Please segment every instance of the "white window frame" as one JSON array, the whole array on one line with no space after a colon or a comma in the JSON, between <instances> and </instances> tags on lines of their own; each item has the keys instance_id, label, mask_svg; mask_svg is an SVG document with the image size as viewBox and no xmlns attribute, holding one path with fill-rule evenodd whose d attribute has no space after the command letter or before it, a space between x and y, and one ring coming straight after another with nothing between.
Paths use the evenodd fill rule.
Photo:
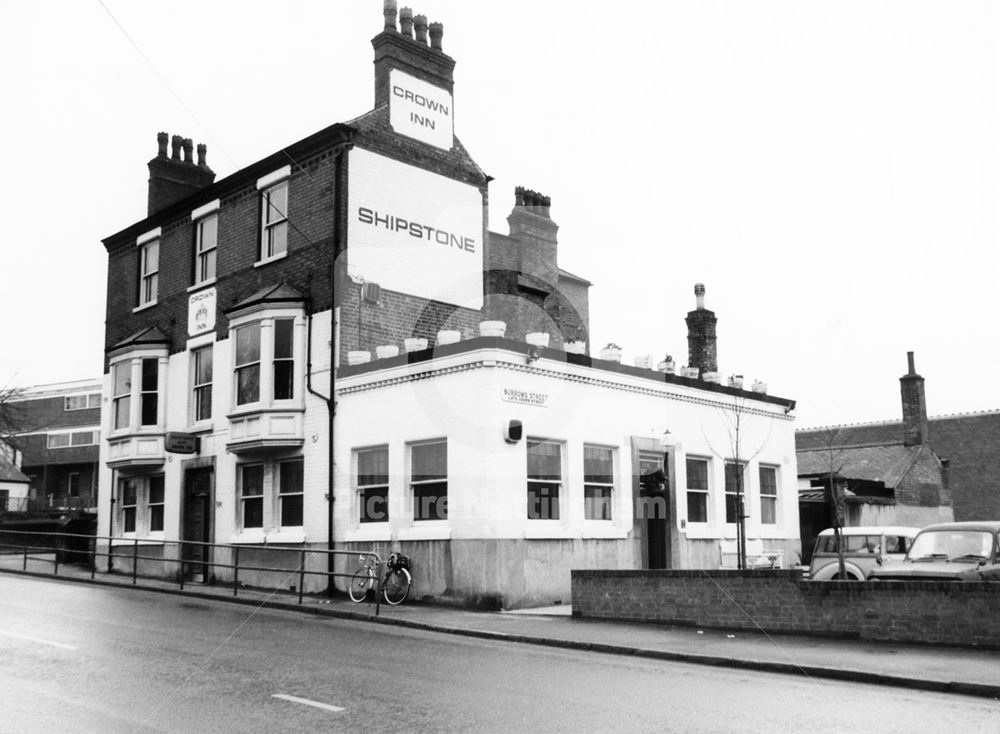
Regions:
<instances>
[{"instance_id":1,"label":"white window frame","mask_svg":"<svg viewBox=\"0 0 1000 734\"><path fill-rule=\"evenodd\" d=\"M617 495L616 480L618 468L617 451L615 447L591 443L584 443L583 447L584 509L584 520L588 522L610 523L615 521L615 511L614 507ZM610 460L610 467L608 477L609 481L587 481L587 456L588 450L608 452ZM606 500L600 503L601 508L606 506L608 517L588 517L592 503L588 501L588 489L598 489L607 494Z\"/></svg>"},{"instance_id":2,"label":"white window frame","mask_svg":"<svg viewBox=\"0 0 1000 734\"><path fill-rule=\"evenodd\" d=\"M290 192L289 181L291 170L288 165L257 180L257 188L260 193L261 208L259 253L258 266L283 258L287 255L289 222L288 217L288 208L290 200ZM284 211L271 204L271 196L278 190L284 190ZM275 238L274 233L280 230L284 231L284 248L275 252L274 244Z\"/></svg>"},{"instance_id":3,"label":"white window frame","mask_svg":"<svg viewBox=\"0 0 1000 734\"><path fill-rule=\"evenodd\" d=\"M114 537L163 539L163 530L151 530L152 512L151 508L156 507L164 508L161 514L162 520L165 524L165 500L166 496L165 476L162 472L153 475L133 476L120 476L116 495L118 503L116 516L118 534ZM160 480L164 488L163 502L151 502L150 486L154 479ZM127 483L134 483L135 493L134 503L125 504L125 487ZM126 530L126 519L130 511L133 519L133 530Z\"/></svg>"},{"instance_id":4,"label":"white window frame","mask_svg":"<svg viewBox=\"0 0 1000 734\"><path fill-rule=\"evenodd\" d=\"M447 524L450 511L448 504L450 500L449 483L448 450L448 442L446 437L411 442L406 444L407 464L407 483L412 511L408 515L414 524L425 525L432 523ZM414 450L437 445L444 445L445 455L445 470L443 475L437 475L418 480L414 479ZM437 506L435 516L424 517L418 516L419 504L417 488L440 483L443 481L445 485L443 497L445 501L444 517L440 517L441 509ZM435 504L440 505L440 494Z\"/></svg>"},{"instance_id":5,"label":"white window frame","mask_svg":"<svg viewBox=\"0 0 1000 734\"><path fill-rule=\"evenodd\" d=\"M166 387L167 377L167 358L166 351L162 349L146 349L127 353L113 357L109 365L110 377L111 407L108 423L111 437L132 433L162 433L164 428L167 399ZM143 389L142 372L144 360L156 360L157 377L155 390ZM142 423L143 396L155 395L156 399L156 423ZM129 378L128 392L116 393L116 380L119 370ZM119 406L122 402L127 406L126 413L127 421L121 425L117 424Z\"/></svg>"},{"instance_id":6,"label":"white window frame","mask_svg":"<svg viewBox=\"0 0 1000 734\"><path fill-rule=\"evenodd\" d=\"M304 457L298 457L276 461L273 466L275 483L276 513L274 525L280 530L286 530L290 529L301 530L304 525L305 515L305 503L304 486L305 482L304 463ZM283 484L282 466L296 464L300 467L298 472L299 480L297 491L287 493ZM301 504L300 511L300 520L298 524L284 524L284 509L285 501L296 497Z\"/></svg>"},{"instance_id":7,"label":"white window frame","mask_svg":"<svg viewBox=\"0 0 1000 734\"><path fill-rule=\"evenodd\" d=\"M215 368L214 341L210 343L191 347L190 352L190 381L191 386L190 421L191 425L209 422L212 418L213 412L212 404L214 391ZM199 382L199 363L202 356L207 353L210 357L211 363L209 368L208 382ZM199 414L199 409L207 404L207 415L202 418Z\"/></svg>"},{"instance_id":8,"label":"white window frame","mask_svg":"<svg viewBox=\"0 0 1000 734\"><path fill-rule=\"evenodd\" d=\"M64 397L64 411L72 411L96 408L100 408L101 394L98 392L94 393L81 393ZM83 399L83 405L73 405L71 401Z\"/></svg>"},{"instance_id":9,"label":"white window frame","mask_svg":"<svg viewBox=\"0 0 1000 734\"><path fill-rule=\"evenodd\" d=\"M262 461L252 461L239 464L237 468L237 492L238 526L239 530L244 533L265 532L268 527L268 518L266 497L268 493L268 480L267 463ZM244 493L245 477L246 470L252 468L260 468L260 485L259 494L248 495ZM246 506L248 501L260 501L260 525L246 526Z\"/></svg>"},{"instance_id":10,"label":"white window frame","mask_svg":"<svg viewBox=\"0 0 1000 734\"><path fill-rule=\"evenodd\" d=\"M194 259L194 285L197 286L210 284L216 281L217 267L218 235L218 214L214 212L206 215L194 222L195 234ZM215 231L210 243L206 243L206 231ZM215 226L210 230L207 229L210 224Z\"/></svg>"},{"instance_id":11,"label":"white window frame","mask_svg":"<svg viewBox=\"0 0 1000 734\"><path fill-rule=\"evenodd\" d=\"M250 412L272 408L285 409L296 409L304 407L305 363L305 316L300 307L256 311L231 319L229 337L232 341L230 371L232 384L230 398L232 409L239 412ZM285 319L292 320L292 397L280 399L274 398L275 376L275 354L276 322ZM259 355L256 361L238 365L236 343L238 329L257 323L260 333ZM239 382L236 370L254 364L258 365L259 390L256 401L239 402Z\"/></svg>"},{"instance_id":12,"label":"white window frame","mask_svg":"<svg viewBox=\"0 0 1000 734\"><path fill-rule=\"evenodd\" d=\"M357 505L357 510L354 514L356 527L372 527L387 524L392 517L389 506L389 494L390 490L389 477L389 447L387 443L373 446L361 447L352 449L352 474ZM385 469L384 482L379 482L372 484L361 484L361 455L375 452L384 452L385 462ZM384 490L385 498L384 517L365 520L365 493L370 490Z\"/></svg>"},{"instance_id":13,"label":"white window frame","mask_svg":"<svg viewBox=\"0 0 1000 734\"><path fill-rule=\"evenodd\" d=\"M525 469L526 473L525 498L525 518L530 523L554 523L561 524L568 519L567 488L565 483L566 469L566 442L557 439L541 437L527 437L525 444ZM533 445L552 445L557 447L559 451L558 463L560 472L556 481L537 477L533 478L531 474L529 464L530 450ZM532 505L531 498L533 485L556 485L556 493L555 516L552 516L551 505L547 516L531 517Z\"/></svg>"},{"instance_id":14,"label":"white window frame","mask_svg":"<svg viewBox=\"0 0 1000 734\"><path fill-rule=\"evenodd\" d=\"M138 477L122 477L119 481L118 493L119 503L118 520L119 536L124 537L136 537L139 529L139 508L141 501L141 485ZM126 502L126 496L125 487L130 483L134 485L135 494L132 502ZM132 529L128 529L128 519L130 512Z\"/></svg>"},{"instance_id":15,"label":"white window frame","mask_svg":"<svg viewBox=\"0 0 1000 734\"><path fill-rule=\"evenodd\" d=\"M685 457L685 517L687 525L691 525L704 527L711 524L713 516L713 509L711 500L712 494L711 490L712 482L712 463L710 458L696 455L689 455ZM705 488L692 487L691 477L688 468L688 462L697 462L703 464L705 468ZM690 497L694 494L699 495L704 503L705 509L705 520L693 520L690 515Z\"/></svg>"},{"instance_id":16,"label":"white window frame","mask_svg":"<svg viewBox=\"0 0 1000 734\"><path fill-rule=\"evenodd\" d=\"M160 240L157 238L144 243L140 247L139 258L140 256L139 286L138 303L137 308L145 308L156 304L158 296L158 281Z\"/></svg>"},{"instance_id":17,"label":"white window frame","mask_svg":"<svg viewBox=\"0 0 1000 734\"><path fill-rule=\"evenodd\" d=\"M47 434L46 449L57 449L98 445L99 441L99 430L95 429L78 430L57 432ZM61 442L65 437L65 443Z\"/></svg>"},{"instance_id":18,"label":"white window frame","mask_svg":"<svg viewBox=\"0 0 1000 734\"><path fill-rule=\"evenodd\" d=\"M163 533L165 522L165 474L156 474L147 477L145 482L146 494L145 498L146 502L146 517L147 533L150 535ZM159 480L161 493L158 501L154 501L152 493L153 480ZM153 529L153 518L158 510L159 516L159 520L160 528Z\"/></svg>"},{"instance_id":19,"label":"white window frame","mask_svg":"<svg viewBox=\"0 0 1000 734\"><path fill-rule=\"evenodd\" d=\"M761 526L773 527L777 527L781 524L779 511L780 509L780 467L776 465L761 463L758 467L760 522ZM773 494L765 494L764 475L765 470L772 473L774 480ZM767 514L765 511L765 501L769 502L772 509L773 519L773 523L766 520Z\"/></svg>"}]
</instances>

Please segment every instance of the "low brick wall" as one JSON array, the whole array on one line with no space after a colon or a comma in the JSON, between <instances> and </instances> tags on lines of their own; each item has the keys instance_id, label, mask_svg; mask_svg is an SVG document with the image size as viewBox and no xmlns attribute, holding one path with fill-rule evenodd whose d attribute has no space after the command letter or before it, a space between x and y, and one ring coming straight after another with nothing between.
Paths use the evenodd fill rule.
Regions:
<instances>
[{"instance_id":1,"label":"low brick wall","mask_svg":"<svg viewBox=\"0 0 1000 734\"><path fill-rule=\"evenodd\" d=\"M635 620L717 628L763 630L775 633L811 634L875 640L1000 648L1000 582L885 581L881 582L805 581L797 571L631 571L573 570L571 575L573 614L581 617Z\"/></svg>"}]
</instances>

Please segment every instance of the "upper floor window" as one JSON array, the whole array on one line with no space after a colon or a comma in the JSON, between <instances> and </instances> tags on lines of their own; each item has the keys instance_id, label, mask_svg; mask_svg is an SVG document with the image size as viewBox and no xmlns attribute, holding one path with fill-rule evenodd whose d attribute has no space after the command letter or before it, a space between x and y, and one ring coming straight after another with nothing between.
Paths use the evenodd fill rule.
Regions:
<instances>
[{"instance_id":1,"label":"upper floor window","mask_svg":"<svg viewBox=\"0 0 1000 734\"><path fill-rule=\"evenodd\" d=\"M47 434L47 447L48 449L95 445L98 443L99 431L93 430L87 430L83 431L79 431Z\"/></svg>"},{"instance_id":2,"label":"upper floor window","mask_svg":"<svg viewBox=\"0 0 1000 734\"><path fill-rule=\"evenodd\" d=\"M699 458L688 457L686 462L687 490L686 494L687 506L687 523L708 523L709 492L708 477L708 460Z\"/></svg>"},{"instance_id":3,"label":"upper floor window","mask_svg":"<svg viewBox=\"0 0 1000 734\"><path fill-rule=\"evenodd\" d=\"M260 401L260 341L261 331L259 322L254 322L237 328L235 332L236 350L235 370L236 374L236 404L241 405Z\"/></svg>"},{"instance_id":4,"label":"upper floor window","mask_svg":"<svg viewBox=\"0 0 1000 734\"><path fill-rule=\"evenodd\" d=\"M777 480L777 467L761 465L759 469L761 516L761 524L777 525L777 503L778 499Z\"/></svg>"},{"instance_id":5,"label":"upper floor window","mask_svg":"<svg viewBox=\"0 0 1000 734\"><path fill-rule=\"evenodd\" d=\"M585 520L612 520L612 495L614 487L613 456L613 450L608 448L584 445L584 502Z\"/></svg>"},{"instance_id":6,"label":"upper floor window","mask_svg":"<svg viewBox=\"0 0 1000 734\"><path fill-rule=\"evenodd\" d=\"M132 427L143 427L160 425L160 404L161 380L160 359L156 357L126 358L111 365L112 377L112 430L120 430Z\"/></svg>"},{"instance_id":7,"label":"upper floor window","mask_svg":"<svg viewBox=\"0 0 1000 734\"><path fill-rule=\"evenodd\" d=\"M560 515L559 499L562 471L562 457L561 444L550 441L535 439L528 439L527 444L527 519L559 519Z\"/></svg>"},{"instance_id":8,"label":"upper floor window","mask_svg":"<svg viewBox=\"0 0 1000 734\"><path fill-rule=\"evenodd\" d=\"M120 429L130 427L131 404L132 368L131 361L126 361L117 363L112 366L112 387L113 429Z\"/></svg>"},{"instance_id":9,"label":"upper floor window","mask_svg":"<svg viewBox=\"0 0 1000 734\"><path fill-rule=\"evenodd\" d=\"M205 283L216 279L216 256L218 233L218 214L210 214L195 222L195 285Z\"/></svg>"},{"instance_id":10,"label":"upper floor window","mask_svg":"<svg viewBox=\"0 0 1000 734\"><path fill-rule=\"evenodd\" d=\"M275 318L246 324L235 328L236 350L235 367L236 405L244 405L269 400L292 400L296 395L296 371L295 318ZM269 387L269 394L262 394L262 386Z\"/></svg>"},{"instance_id":11,"label":"upper floor window","mask_svg":"<svg viewBox=\"0 0 1000 734\"><path fill-rule=\"evenodd\" d=\"M209 345L192 351L192 400L193 422L201 421L210 419L212 414L213 349L213 345Z\"/></svg>"},{"instance_id":12,"label":"upper floor window","mask_svg":"<svg viewBox=\"0 0 1000 734\"><path fill-rule=\"evenodd\" d=\"M410 445L411 471L411 487L413 494L414 520L447 520L447 442L443 440L432 442Z\"/></svg>"},{"instance_id":13,"label":"upper floor window","mask_svg":"<svg viewBox=\"0 0 1000 734\"><path fill-rule=\"evenodd\" d=\"M155 303L157 299L159 259L159 239L154 239L150 241L140 245L140 283L138 304L140 307Z\"/></svg>"},{"instance_id":14,"label":"upper floor window","mask_svg":"<svg viewBox=\"0 0 1000 734\"><path fill-rule=\"evenodd\" d=\"M260 260L265 261L277 258L285 254L287 250L287 233L288 181L284 180L262 190L262 223Z\"/></svg>"},{"instance_id":15,"label":"upper floor window","mask_svg":"<svg viewBox=\"0 0 1000 734\"><path fill-rule=\"evenodd\" d=\"M389 520L388 503L388 446L372 448L355 451L356 471L356 481L359 503L359 523L384 522Z\"/></svg>"},{"instance_id":16,"label":"upper floor window","mask_svg":"<svg viewBox=\"0 0 1000 734\"><path fill-rule=\"evenodd\" d=\"M68 411L79 410L90 408L99 408L101 399L100 393L92 393L78 395L66 396L64 400L64 410Z\"/></svg>"}]
</instances>

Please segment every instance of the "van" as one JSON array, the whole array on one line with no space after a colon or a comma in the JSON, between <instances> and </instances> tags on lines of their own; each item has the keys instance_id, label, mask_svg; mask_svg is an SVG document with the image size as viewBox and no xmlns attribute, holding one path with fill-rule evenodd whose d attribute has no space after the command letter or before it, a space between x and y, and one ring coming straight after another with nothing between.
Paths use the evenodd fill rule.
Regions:
<instances>
[{"instance_id":1,"label":"van","mask_svg":"<svg viewBox=\"0 0 1000 734\"><path fill-rule=\"evenodd\" d=\"M887 561L902 561L920 529L912 527L888 526L884 527L845 527L840 530L844 549L846 580L865 580L871 572ZM835 530L831 528L822 531L816 539L809 574L810 580L841 580Z\"/></svg>"}]
</instances>

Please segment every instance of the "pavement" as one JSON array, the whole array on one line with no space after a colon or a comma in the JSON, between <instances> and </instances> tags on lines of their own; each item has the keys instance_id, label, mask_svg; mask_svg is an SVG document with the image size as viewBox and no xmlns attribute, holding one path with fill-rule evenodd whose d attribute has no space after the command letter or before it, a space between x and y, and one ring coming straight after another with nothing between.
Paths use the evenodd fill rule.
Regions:
<instances>
[{"instance_id":1,"label":"pavement","mask_svg":"<svg viewBox=\"0 0 1000 734\"><path fill-rule=\"evenodd\" d=\"M1000 654L995 650L943 646L886 643L837 638L791 635L591 619L573 616L570 606L560 606L502 612L485 612L411 601L395 607L371 602L353 603L345 596L334 598L305 595L300 605L298 594L238 588L236 597L231 587L187 583L182 591L175 582L139 578L134 586L130 577L117 574L98 573L92 581L90 571L81 567L60 565L58 576L53 577L51 563L32 561L24 571L21 556L0 557L0 572L182 595L256 607L266 607L379 624L394 625L448 634L527 644L793 675L815 679L832 679L975 696L1000 700Z\"/></svg>"}]
</instances>

